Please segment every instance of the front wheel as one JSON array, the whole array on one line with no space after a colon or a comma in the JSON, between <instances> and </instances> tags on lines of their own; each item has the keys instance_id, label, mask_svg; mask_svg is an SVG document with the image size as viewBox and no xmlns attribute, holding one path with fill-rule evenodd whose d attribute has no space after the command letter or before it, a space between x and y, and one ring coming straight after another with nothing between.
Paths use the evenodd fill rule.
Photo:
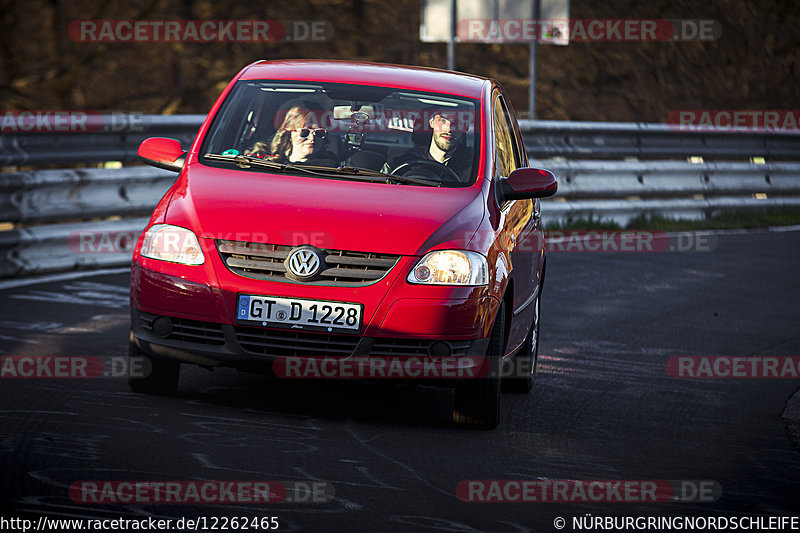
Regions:
<instances>
[{"instance_id":1,"label":"front wheel","mask_svg":"<svg viewBox=\"0 0 800 533\"><path fill-rule=\"evenodd\" d=\"M138 393L161 395L170 395L176 393L180 372L180 362L175 360L151 357L140 350L137 345L131 342L129 346L128 384L131 390Z\"/></svg>"},{"instance_id":2,"label":"front wheel","mask_svg":"<svg viewBox=\"0 0 800 533\"><path fill-rule=\"evenodd\" d=\"M484 376L470 379L456 385L455 394L455 404L453 414L453 420L458 423L468 425L482 429L495 429L499 423L500 415L500 372L503 355L505 324L505 312L502 304L497 313L493 327L487 352L485 356L484 365L488 365L488 374Z\"/></svg>"}]
</instances>

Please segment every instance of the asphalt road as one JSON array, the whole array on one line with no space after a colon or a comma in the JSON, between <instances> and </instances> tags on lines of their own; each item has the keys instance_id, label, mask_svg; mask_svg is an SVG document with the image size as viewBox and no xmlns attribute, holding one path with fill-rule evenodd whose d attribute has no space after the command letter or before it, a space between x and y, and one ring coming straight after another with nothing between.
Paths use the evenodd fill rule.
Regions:
<instances>
[{"instance_id":1,"label":"asphalt road","mask_svg":"<svg viewBox=\"0 0 800 533\"><path fill-rule=\"evenodd\" d=\"M721 235L711 252L663 253L550 253L545 291L539 374L531 395L503 395L501 426L493 433L457 427L450 422L451 390L360 382L291 382L258 375L184 367L177 397L150 397L129 392L124 379L0 379L0 516L97 517L279 517L279 531L557 531L553 521L562 516L571 532L573 516L704 516L797 515L800 510L800 448L790 437L793 422L785 406L800 385L800 379L678 379L667 374L667 361L680 356L800 356L800 231ZM0 287L0 356L45 355L90 356L110 360L127 354L128 310L126 273L115 273ZM97 504L72 500L68 490L72 483L90 480L186 481L195 480L318 482L336 494L328 501L257 504ZM493 480L697 480L715 486L716 501L621 502L464 502L456 496L460 481Z\"/></svg>"}]
</instances>

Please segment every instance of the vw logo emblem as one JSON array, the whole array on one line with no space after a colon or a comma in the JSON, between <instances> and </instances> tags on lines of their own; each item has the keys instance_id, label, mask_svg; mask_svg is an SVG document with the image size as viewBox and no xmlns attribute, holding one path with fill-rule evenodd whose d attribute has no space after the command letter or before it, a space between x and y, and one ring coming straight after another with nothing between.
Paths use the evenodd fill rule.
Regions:
<instances>
[{"instance_id":1,"label":"vw logo emblem","mask_svg":"<svg viewBox=\"0 0 800 533\"><path fill-rule=\"evenodd\" d=\"M299 248L291 252L287 259L286 264L289 271L296 277L302 279L309 279L315 276L320 269L321 263L319 254L312 248L304 247L306 248Z\"/></svg>"}]
</instances>

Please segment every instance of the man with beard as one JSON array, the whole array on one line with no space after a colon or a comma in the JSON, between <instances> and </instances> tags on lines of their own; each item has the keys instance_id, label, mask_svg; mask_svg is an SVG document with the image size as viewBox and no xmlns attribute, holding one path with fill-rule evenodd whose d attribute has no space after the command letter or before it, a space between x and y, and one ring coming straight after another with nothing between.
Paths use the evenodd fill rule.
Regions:
<instances>
[{"instance_id":1,"label":"man with beard","mask_svg":"<svg viewBox=\"0 0 800 533\"><path fill-rule=\"evenodd\" d=\"M422 119L424 125L427 117L427 125L431 134L429 144L419 144L394 160L392 169L396 169L405 162L412 166L415 161L433 161L441 164L449 168L459 176L461 182L465 183L470 181L469 173L472 167L472 162L470 152L464 144L464 134L456 131L456 112L442 110L426 111ZM448 180L447 173L442 178L444 182ZM415 138L418 132L414 132ZM430 169L428 172L433 173Z\"/></svg>"}]
</instances>

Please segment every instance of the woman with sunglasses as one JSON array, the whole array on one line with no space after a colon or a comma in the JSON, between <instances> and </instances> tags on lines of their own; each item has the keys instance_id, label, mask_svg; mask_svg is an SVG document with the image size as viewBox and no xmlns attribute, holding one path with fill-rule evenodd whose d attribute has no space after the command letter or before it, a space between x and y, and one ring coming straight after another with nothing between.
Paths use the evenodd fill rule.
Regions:
<instances>
[{"instance_id":1,"label":"woman with sunglasses","mask_svg":"<svg viewBox=\"0 0 800 533\"><path fill-rule=\"evenodd\" d=\"M289 108L285 113L282 123L275 134L269 147L269 154L266 153L267 144L263 142L256 143L251 149L246 151L244 155L253 155L257 157L267 156L272 160L283 163L300 163L312 165L336 167L339 163L334 154L323 149L326 141L327 131L319 126L318 118L325 110L311 102L305 102Z\"/></svg>"}]
</instances>

